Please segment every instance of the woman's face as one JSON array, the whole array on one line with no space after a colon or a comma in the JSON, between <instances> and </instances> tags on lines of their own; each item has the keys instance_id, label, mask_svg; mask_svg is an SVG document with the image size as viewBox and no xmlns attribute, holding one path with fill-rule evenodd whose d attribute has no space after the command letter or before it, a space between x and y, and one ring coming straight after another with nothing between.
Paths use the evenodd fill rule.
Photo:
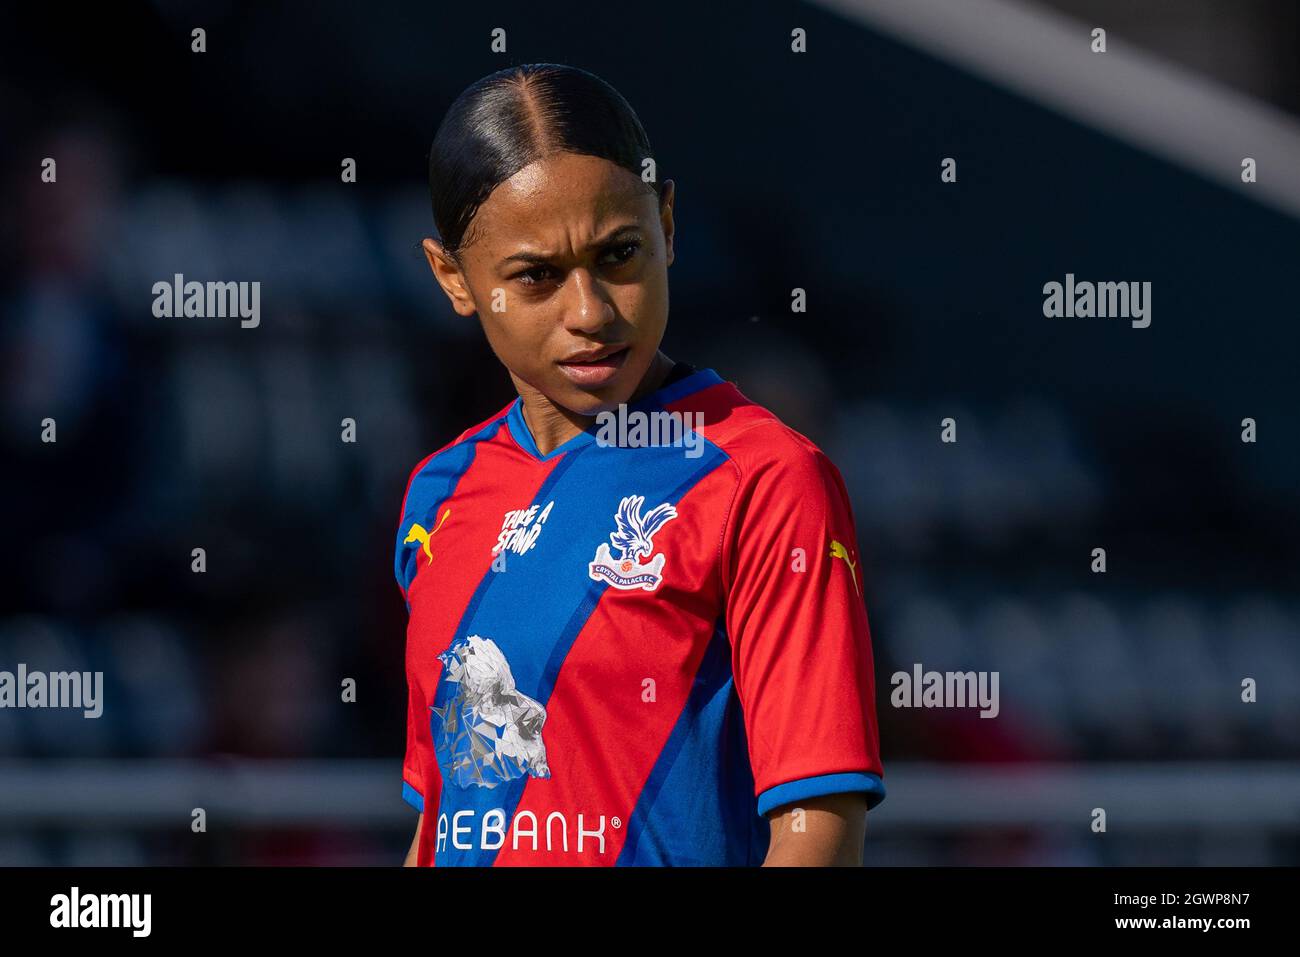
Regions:
<instances>
[{"instance_id":1,"label":"woman's face","mask_svg":"<svg viewBox=\"0 0 1300 957\"><path fill-rule=\"evenodd\" d=\"M532 163L495 188L471 220L459 267L432 238L423 242L432 270L458 313L467 316L478 313L491 348L510 372L521 395L530 386L561 407L583 416L611 410L631 397L655 360L666 326L669 305L667 267L673 260L673 182L664 182L663 203L636 175L608 160L564 152Z\"/></svg>"}]
</instances>

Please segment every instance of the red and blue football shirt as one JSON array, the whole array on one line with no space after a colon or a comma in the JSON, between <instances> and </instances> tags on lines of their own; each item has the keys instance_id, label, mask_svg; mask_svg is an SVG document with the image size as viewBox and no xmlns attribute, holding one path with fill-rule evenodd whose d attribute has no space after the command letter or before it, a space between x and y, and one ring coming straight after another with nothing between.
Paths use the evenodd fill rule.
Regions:
<instances>
[{"instance_id":1,"label":"red and blue football shirt","mask_svg":"<svg viewBox=\"0 0 1300 957\"><path fill-rule=\"evenodd\" d=\"M692 371L623 409L624 429L616 433L595 426L540 455L516 400L416 466L408 483L397 534L395 573L409 610L406 656L409 702L403 795L425 817L417 854L419 865L755 865L763 862L769 843L768 810L819 795L861 791L872 808L885 797L875 712L873 660L852 512L840 473L819 448L712 371ZM638 426L668 422L671 413L694 434Z\"/></svg>"}]
</instances>

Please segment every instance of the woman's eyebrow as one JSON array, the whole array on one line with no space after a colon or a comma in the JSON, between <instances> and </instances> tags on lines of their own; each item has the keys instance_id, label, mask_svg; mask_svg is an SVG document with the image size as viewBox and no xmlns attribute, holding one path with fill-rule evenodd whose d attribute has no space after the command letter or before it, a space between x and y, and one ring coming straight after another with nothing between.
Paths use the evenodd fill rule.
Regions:
<instances>
[{"instance_id":1,"label":"woman's eyebrow","mask_svg":"<svg viewBox=\"0 0 1300 957\"><path fill-rule=\"evenodd\" d=\"M523 262L536 265L549 263L556 256L552 254L522 251L503 258L498 264L502 266L512 262ZM603 236L598 238L587 244L586 248L596 248L604 246L614 241L625 232L634 231L640 228L639 223L627 223L612 229Z\"/></svg>"}]
</instances>

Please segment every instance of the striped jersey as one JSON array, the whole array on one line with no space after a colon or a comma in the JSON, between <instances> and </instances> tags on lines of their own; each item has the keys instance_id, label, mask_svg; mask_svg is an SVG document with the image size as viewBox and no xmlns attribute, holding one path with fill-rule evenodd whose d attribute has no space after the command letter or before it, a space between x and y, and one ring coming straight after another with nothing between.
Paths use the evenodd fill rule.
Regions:
<instances>
[{"instance_id":1,"label":"striped jersey","mask_svg":"<svg viewBox=\"0 0 1300 957\"><path fill-rule=\"evenodd\" d=\"M712 371L678 364L663 387L605 417L547 454L540 454L516 400L415 466L407 486L396 536L395 574L409 612L405 663L409 694L402 795L425 815L417 855L419 865L758 865L769 847L768 810L820 795L861 791L872 808L885 797L875 711L872 651L852 512L841 474L818 447Z\"/></svg>"}]
</instances>

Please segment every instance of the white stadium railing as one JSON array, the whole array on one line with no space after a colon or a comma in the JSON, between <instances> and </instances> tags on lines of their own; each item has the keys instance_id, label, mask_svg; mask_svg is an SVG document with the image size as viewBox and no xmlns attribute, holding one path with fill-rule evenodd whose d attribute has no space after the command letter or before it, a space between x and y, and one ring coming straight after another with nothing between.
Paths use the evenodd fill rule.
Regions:
<instances>
[{"instance_id":1,"label":"white stadium railing","mask_svg":"<svg viewBox=\"0 0 1300 957\"><path fill-rule=\"evenodd\" d=\"M886 769L887 799L869 816L873 831L1075 826L1089 822L1094 808L1104 808L1110 827L1236 829L1300 831L1300 765L1279 762L1061 765L948 765L891 762ZM62 829L187 827L194 808L204 808L210 829L223 822L249 828L283 825L359 828L411 826L415 813L402 799L400 770L389 761L264 762L234 761L67 761L0 763L0 831L48 826Z\"/></svg>"}]
</instances>

